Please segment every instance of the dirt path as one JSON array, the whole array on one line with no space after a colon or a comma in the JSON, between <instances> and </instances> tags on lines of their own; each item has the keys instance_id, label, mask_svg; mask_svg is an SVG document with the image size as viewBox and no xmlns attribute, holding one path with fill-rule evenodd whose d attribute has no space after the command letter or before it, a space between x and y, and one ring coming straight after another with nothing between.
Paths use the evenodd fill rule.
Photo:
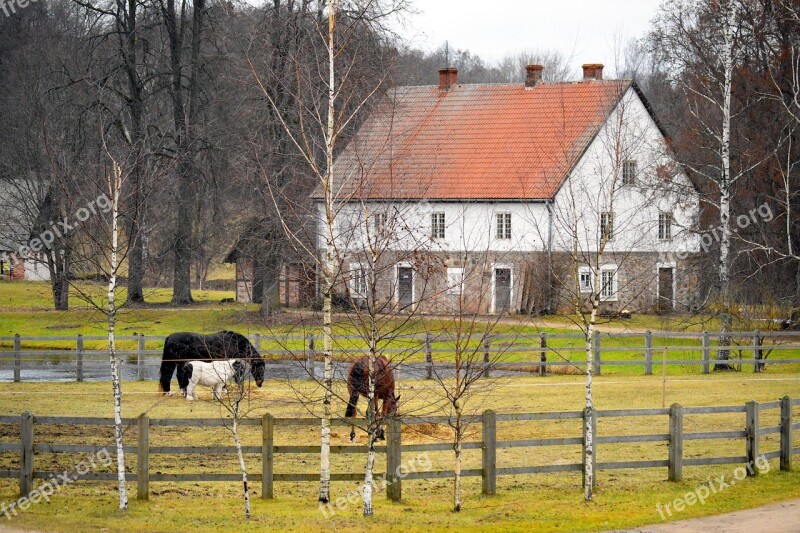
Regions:
<instances>
[{"instance_id":1,"label":"dirt path","mask_svg":"<svg viewBox=\"0 0 800 533\"><path fill-rule=\"evenodd\" d=\"M628 533L724 533L732 532L753 533L789 533L800 532L800 500L789 500L752 509L733 512L725 514L641 527L629 531Z\"/></svg>"}]
</instances>

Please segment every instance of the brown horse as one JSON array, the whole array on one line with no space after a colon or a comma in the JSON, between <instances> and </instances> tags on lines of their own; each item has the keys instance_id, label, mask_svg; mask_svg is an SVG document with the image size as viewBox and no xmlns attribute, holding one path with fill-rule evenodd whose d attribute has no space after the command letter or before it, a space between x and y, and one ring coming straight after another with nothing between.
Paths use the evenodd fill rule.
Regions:
<instances>
[{"instance_id":1,"label":"brown horse","mask_svg":"<svg viewBox=\"0 0 800 533\"><path fill-rule=\"evenodd\" d=\"M375 360L376 372L374 402L374 413L378 413L378 401L382 400L382 417L393 415L396 413L400 396L395 396L395 381L393 371L386 357L380 356ZM347 380L349 396L349 400L345 415L348 419L354 417L356 413L356 407L360 396L369 397L369 383L370 361L369 356L363 356L352 363L349 370ZM354 442L355 436L354 425L351 425L350 442ZM384 440L384 432L381 427L378 431L377 439Z\"/></svg>"}]
</instances>

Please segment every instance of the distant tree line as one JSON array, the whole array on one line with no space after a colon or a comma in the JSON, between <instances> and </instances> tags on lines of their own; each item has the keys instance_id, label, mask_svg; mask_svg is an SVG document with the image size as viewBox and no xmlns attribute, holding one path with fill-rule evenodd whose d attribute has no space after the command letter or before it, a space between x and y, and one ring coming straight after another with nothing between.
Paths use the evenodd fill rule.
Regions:
<instances>
[{"instance_id":1,"label":"distant tree line","mask_svg":"<svg viewBox=\"0 0 800 533\"><path fill-rule=\"evenodd\" d=\"M193 289L206 283L211 269L243 234L255 234L259 301L273 302L282 260L295 251L275 210L292 214L293 229L304 228L312 214L309 195L316 184L306 158L311 154L316 165L325 166L324 138L314 132L302 140L302 152L288 134L324 113L327 93L317 32L325 17L325 2L314 0L271 0L260 6L202 0L50 0L36 3L0 20L0 94L3 126L0 130L0 179L35 182L35 213L40 228L71 213L98 193L96 185L111 171L105 153L114 152L132 181L121 208L129 301L144 302L146 286L172 286L174 304L191 303ZM715 239L698 277L703 288L701 304L731 321L743 313L733 302L771 306L797 321L800 304L800 204L798 168L800 4L790 0L729 0L725 2L668 0L661 7L646 36L617 44L616 76L636 78L670 138L671 147L705 199L699 233L715 230L726 216L730 231L725 239ZM582 57L535 46L491 64L472 52L443 45L432 51L417 50L385 25L353 23L341 37L348 70L338 76L352 81L340 101L342 113L373 102L392 85L436 84L438 67L457 66L461 83L517 83L523 81L525 64L543 63L545 82L575 79ZM90 222L52 243L48 261L56 308L68 307L65 278L91 274L86 257L98 253L84 233L93 229ZM757 216L744 228L736 220L768 204L771 217ZM364 110L341 133L338 151L366 114ZM361 13L343 11L340 16L357 22Z\"/></svg>"}]
</instances>

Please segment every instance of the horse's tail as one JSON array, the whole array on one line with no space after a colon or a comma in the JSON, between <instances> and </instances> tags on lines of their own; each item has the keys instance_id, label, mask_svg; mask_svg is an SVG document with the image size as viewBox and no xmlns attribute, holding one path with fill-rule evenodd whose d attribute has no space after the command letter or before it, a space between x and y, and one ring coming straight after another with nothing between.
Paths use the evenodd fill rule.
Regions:
<instances>
[{"instance_id":1,"label":"horse's tail","mask_svg":"<svg viewBox=\"0 0 800 533\"><path fill-rule=\"evenodd\" d=\"M160 368L159 391L163 393L170 393L170 383L178 362L170 360L166 361L162 361Z\"/></svg>"}]
</instances>

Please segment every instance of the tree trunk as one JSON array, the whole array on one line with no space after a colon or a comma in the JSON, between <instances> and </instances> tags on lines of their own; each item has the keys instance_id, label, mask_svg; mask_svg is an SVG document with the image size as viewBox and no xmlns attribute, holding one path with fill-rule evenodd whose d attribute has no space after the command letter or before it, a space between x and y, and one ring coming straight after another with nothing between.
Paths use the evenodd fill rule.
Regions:
<instances>
[{"instance_id":1,"label":"tree trunk","mask_svg":"<svg viewBox=\"0 0 800 533\"><path fill-rule=\"evenodd\" d=\"M584 500L588 502L592 500L593 494L593 481L594 477L593 464L594 447L593 442L594 435L591 421L591 417L586 417L584 421L585 447L584 462L583 466L584 470ZM593 300L593 306L591 318L587 330L585 341L586 362L585 407L589 412L593 412L593 351L592 340L594 332L594 325L596 314L596 305L597 295Z\"/></svg>"},{"instance_id":2,"label":"tree trunk","mask_svg":"<svg viewBox=\"0 0 800 533\"><path fill-rule=\"evenodd\" d=\"M597 272L594 278L593 292L591 300L591 311L586 328L585 345L586 367L585 402L585 407L591 414L593 411L593 373L594 359L593 340L599 307L602 288L602 274L599 266L603 264L604 249L607 243L607 238L601 238L599 250L596 263L597 267ZM585 448L584 459L584 501L591 501L593 497L594 473L593 469L594 463L593 459L594 453L594 439L592 421L593 416L589 416L584 419Z\"/></svg>"},{"instance_id":3,"label":"tree trunk","mask_svg":"<svg viewBox=\"0 0 800 533\"><path fill-rule=\"evenodd\" d=\"M179 167L179 184L176 235L174 246L174 271L172 303L178 305L188 304L193 302L191 291L191 279L190 268L192 256L192 248L191 244L192 230L194 225L192 205L194 201L193 165L183 160ZM190 157L185 153L183 157Z\"/></svg>"},{"instance_id":4,"label":"tree trunk","mask_svg":"<svg viewBox=\"0 0 800 533\"><path fill-rule=\"evenodd\" d=\"M374 381L371 374L370 378L371 398L369 398L368 415L368 451L363 491L363 516L373 516L373 507L372 496L374 479L375 447L377 432L376 416L373 399L374 397ZM370 410L372 413L370 417Z\"/></svg>"},{"instance_id":5,"label":"tree trunk","mask_svg":"<svg viewBox=\"0 0 800 533\"><path fill-rule=\"evenodd\" d=\"M324 353L324 364L323 385L324 389L323 408L323 414L321 422L321 450L320 465L321 463L319 502L324 504L330 502L330 476L331 408L333 371L332 364L332 270L333 257L332 242L328 242L327 246L325 263L323 269L323 331Z\"/></svg>"},{"instance_id":6,"label":"tree trunk","mask_svg":"<svg viewBox=\"0 0 800 533\"><path fill-rule=\"evenodd\" d=\"M114 411L119 501L119 510L127 510L128 502L125 475L125 467L122 416L122 398L120 374L120 362L116 351L115 336L115 329L117 308L115 300L116 290L116 274L118 266L118 226L121 173L119 166L115 163L113 168L114 176L110 179L112 199L110 273L107 296L108 302L108 343L111 367Z\"/></svg>"},{"instance_id":7,"label":"tree trunk","mask_svg":"<svg viewBox=\"0 0 800 533\"><path fill-rule=\"evenodd\" d=\"M69 306L69 283L68 276L70 255L68 250L58 250L60 251L48 253L48 265L51 278L51 288L53 296L54 306L55 310L68 310Z\"/></svg>"},{"instance_id":8,"label":"tree trunk","mask_svg":"<svg viewBox=\"0 0 800 533\"><path fill-rule=\"evenodd\" d=\"M200 67L199 63L205 12L205 0L195 0L193 12L190 74L188 82L188 107L184 109L183 94L183 78L182 51L184 24L182 12L179 26L174 0L168 0L165 18L170 42L170 56L172 75L173 118L176 136L178 192L177 201L177 216L174 247L174 271L172 304L192 304L191 281L192 239L196 198L195 185L196 171L194 167L195 131L200 102Z\"/></svg>"},{"instance_id":9,"label":"tree trunk","mask_svg":"<svg viewBox=\"0 0 800 533\"><path fill-rule=\"evenodd\" d=\"M463 434L462 423L462 410L460 401L456 400L454 403L456 414L455 433L454 452L454 512L460 512L462 504L462 441Z\"/></svg>"},{"instance_id":10,"label":"tree trunk","mask_svg":"<svg viewBox=\"0 0 800 533\"><path fill-rule=\"evenodd\" d=\"M731 181L730 158L731 114L731 92L734 63L733 52L733 41L734 9L728 4L723 34L724 38L723 62L724 66L723 97L722 108L722 126L720 152L722 172L718 184L720 191L720 255L718 269L722 310L720 314L721 325L719 343L721 347L730 347L731 339L729 334L732 328L730 279L731 256L730 251L730 237L731 233L730 222ZM717 360L729 360L729 350L722 349L717 352ZM727 364L716 364L714 370L722 370L732 368Z\"/></svg>"},{"instance_id":11,"label":"tree trunk","mask_svg":"<svg viewBox=\"0 0 800 533\"><path fill-rule=\"evenodd\" d=\"M334 255L334 230L335 212L333 202L334 150L336 137L335 124L335 56L334 43L336 16L334 0L327 0L328 16L328 40L327 44L329 75L327 121L325 140L326 144L326 173L322 184L324 189L327 230L325 257L322 270L323 276L323 326L324 348L324 372L323 383L324 387L323 414L321 425L321 468L319 502L324 503L330 502L330 449L332 385L333 378L332 357L332 294L335 268Z\"/></svg>"},{"instance_id":12,"label":"tree trunk","mask_svg":"<svg viewBox=\"0 0 800 533\"><path fill-rule=\"evenodd\" d=\"M142 219L144 215L143 170L144 134L143 136L144 92L139 74L139 66L137 44L137 12L138 2L134 0L127 0L126 26L127 45L123 52L130 96L128 106L131 117L131 131L130 140L132 152L132 163L131 171L132 190L130 195L128 235L128 303L144 303L143 282L145 267L144 239L142 233Z\"/></svg>"},{"instance_id":13,"label":"tree trunk","mask_svg":"<svg viewBox=\"0 0 800 533\"><path fill-rule=\"evenodd\" d=\"M232 431L236 447L239 464L242 476L244 505L245 507L245 515L247 519L251 518L250 499L248 484L246 464L244 460L241 443L238 433L238 404L239 400L237 397L234 413L232 427Z\"/></svg>"},{"instance_id":14,"label":"tree trunk","mask_svg":"<svg viewBox=\"0 0 800 533\"><path fill-rule=\"evenodd\" d=\"M370 314L369 363L367 409L366 416L369 446L363 491L363 516L372 516L373 512L372 497L373 474L375 457L375 442L378 434L379 424L375 401L375 390L377 374L377 355L376 350L377 332L373 307L369 307Z\"/></svg>"},{"instance_id":15,"label":"tree trunk","mask_svg":"<svg viewBox=\"0 0 800 533\"><path fill-rule=\"evenodd\" d=\"M796 261L795 292L793 302L793 308L790 317L790 327L797 328L800 324L800 261Z\"/></svg>"}]
</instances>

